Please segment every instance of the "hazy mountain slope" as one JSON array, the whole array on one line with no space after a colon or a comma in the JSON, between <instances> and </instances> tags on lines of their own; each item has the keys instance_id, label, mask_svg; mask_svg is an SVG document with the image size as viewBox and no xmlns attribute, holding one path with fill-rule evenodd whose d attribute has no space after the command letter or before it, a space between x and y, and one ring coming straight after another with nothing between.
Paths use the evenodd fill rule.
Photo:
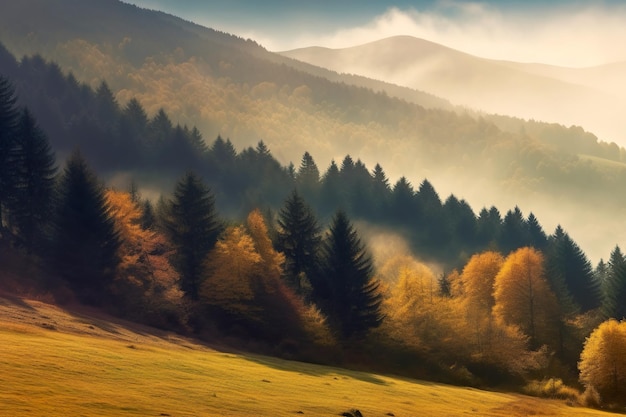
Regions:
<instances>
[{"instance_id":1,"label":"hazy mountain slope","mask_svg":"<svg viewBox=\"0 0 626 417\"><path fill-rule=\"evenodd\" d=\"M286 56L337 71L358 74L422 90L443 97L457 104L492 113L506 114L532 119L579 125L599 135L602 140L626 143L625 124L617 109L624 105L626 94L624 77L617 68L572 69L489 60L470 55L421 39L405 36L398 36L350 48L334 49L314 47L281 52Z\"/></svg>"},{"instance_id":2,"label":"hazy mountain slope","mask_svg":"<svg viewBox=\"0 0 626 417\"><path fill-rule=\"evenodd\" d=\"M333 157L338 162L348 153L372 167L379 162L393 183L403 174L416 186L427 176L442 195L454 193L466 199L476 211L493 204L505 210L517 204L540 217L549 233L560 222L593 258L606 257L612 246L622 238L618 232L626 220L613 218L615 209L626 203L626 196L618 191L626 177L626 170L617 169L608 174L594 163L578 159L579 147L586 145L585 154L600 156L603 150L594 136L556 126L551 126L549 136L559 136L561 145L543 141L544 126L531 126L520 120L494 123L474 115L423 107L384 94L353 86L335 74L271 54L255 43L199 26L161 13L144 10L112 0L57 0L24 0L0 3L0 40L14 54L39 53L58 62L64 70L71 70L77 78L96 86L105 78L123 106L132 96L138 98L152 117L161 106L178 122L197 126L209 142L219 134L230 138L238 148L255 145L261 138L281 162L293 161L297 167L303 152L309 151L323 171Z\"/></svg>"}]
</instances>

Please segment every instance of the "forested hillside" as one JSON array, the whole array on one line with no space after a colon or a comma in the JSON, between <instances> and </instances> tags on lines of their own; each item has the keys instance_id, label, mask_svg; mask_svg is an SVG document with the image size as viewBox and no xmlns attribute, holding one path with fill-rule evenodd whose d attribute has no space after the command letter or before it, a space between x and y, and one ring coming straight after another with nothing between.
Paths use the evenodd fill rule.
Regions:
<instances>
[{"instance_id":1,"label":"forested hillside","mask_svg":"<svg viewBox=\"0 0 626 417\"><path fill-rule=\"evenodd\" d=\"M73 300L101 307L134 320L207 338L225 337L274 354L469 384L513 384L537 395L555 395L588 405L620 403L622 389L593 371L590 363L615 359L595 345L615 342L606 334L624 331L611 320L624 313L625 260L618 246L611 254L610 262L593 269L583 252L560 226L549 236L532 213L525 217L517 206L501 216L495 206L476 215L466 202L451 195L443 201L426 178L416 191L404 177L391 186L380 164L370 171L362 162L347 156L322 174L311 155L305 151L299 167L279 165L263 142L237 153L231 142L218 137L208 148L195 128L173 126L164 110L149 118L138 100L119 108L105 82L95 91L60 72L57 66L36 57L14 65L15 74L28 73L50 90L43 80L56 79L56 93L83 113L70 113L71 106L41 111L50 126L68 126L63 142L51 141L28 106L22 108L11 80L0 77L0 181L1 189L0 290L44 294L64 303ZM80 150L84 148L108 176L123 168L135 179L160 170L159 180L176 184L156 201L141 197L137 182L129 182L126 191L105 186ZM410 243L409 250L373 256L364 232L366 226L404 234ZM574 382L579 357L584 396L563 385L561 378ZM58 173L51 143L60 149L75 148ZM532 377L551 378L553 391L533 388ZM447 266L445 271L434 273L414 256ZM133 151L133 161L101 157L105 155L125 155ZM604 319L610 319L595 330L583 350L584 338Z\"/></svg>"},{"instance_id":2,"label":"forested hillside","mask_svg":"<svg viewBox=\"0 0 626 417\"><path fill-rule=\"evenodd\" d=\"M350 85L355 83L379 90L382 86L340 76L271 54L252 41L206 29L164 14L144 10L112 0L50 2L35 0L3 4L0 16L0 40L19 57L39 53L45 58L54 58L65 71L71 70L75 78L97 88L105 79L111 94L121 107L138 98L150 118L163 108L175 123L194 125L208 142L219 135L232 141L235 149L242 150L262 140L281 164L297 163L305 151L310 151L324 170L333 158L338 163L347 154L356 155L370 168L380 162L393 182L403 176L416 184L426 177L446 194L462 189L468 202L477 207L495 205L504 211L524 200L524 206L541 216L552 229L562 222L598 260L620 237L616 232L624 223L611 214L624 203L624 193L619 192L626 175L621 148L603 143L583 129L483 115L472 111L450 110L450 105L423 94L386 87L385 94ZM41 11L37 19L29 13L34 7ZM58 133L48 129L52 138Z\"/></svg>"}]
</instances>

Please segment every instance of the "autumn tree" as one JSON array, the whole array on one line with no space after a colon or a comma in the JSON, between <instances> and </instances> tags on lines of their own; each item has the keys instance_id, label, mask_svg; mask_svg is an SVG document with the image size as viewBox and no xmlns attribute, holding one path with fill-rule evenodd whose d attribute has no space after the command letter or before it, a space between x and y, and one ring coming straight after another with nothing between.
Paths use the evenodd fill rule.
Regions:
<instances>
[{"instance_id":1,"label":"autumn tree","mask_svg":"<svg viewBox=\"0 0 626 417\"><path fill-rule=\"evenodd\" d=\"M13 191L9 200L10 215L18 236L28 252L42 249L45 240L49 237L48 228L52 214L52 202L56 176L55 156L51 149L45 134L38 125L29 110L25 108L20 115L15 137L15 147L11 159L14 178Z\"/></svg>"},{"instance_id":2,"label":"autumn tree","mask_svg":"<svg viewBox=\"0 0 626 417\"><path fill-rule=\"evenodd\" d=\"M333 218L329 233L323 244L323 256L321 272L311 281L314 299L329 318L336 331L344 338L364 335L369 329L379 326L382 321L381 307L382 297L378 290L379 282L374 279L372 260L361 240L344 212L338 211Z\"/></svg>"},{"instance_id":3,"label":"autumn tree","mask_svg":"<svg viewBox=\"0 0 626 417\"><path fill-rule=\"evenodd\" d=\"M312 210L301 197L297 190L294 190L285 202L279 213L278 222L277 248L285 255L287 262L285 268L289 282L298 293L302 293L304 287L309 286L309 278L317 272L319 261L319 250L321 239L321 230L314 215Z\"/></svg>"},{"instance_id":4,"label":"autumn tree","mask_svg":"<svg viewBox=\"0 0 626 417\"><path fill-rule=\"evenodd\" d=\"M173 254L173 248L159 232L147 230L141 227L142 212L138 202L134 201L131 194L107 189L106 196L121 242L118 251L120 262L116 271L116 277L113 286L117 307L127 316L161 327L171 326L179 323L179 309L183 293L179 290L179 275L167 259Z\"/></svg>"},{"instance_id":5,"label":"autumn tree","mask_svg":"<svg viewBox=\"0 0 626 417\"><path fill-rule=\"evenodd\" d=\"M546 279L543 265L544 259L540 252L532 248L526 247L519 249L508 256L495 278L494 287L494 313L497 318L507 324L518 326L530 339L531 348L535 349L544 344L553 346L557 336L558 320L557 300L552 292Z\"/></svg>"},{"instance_id":6,"label":"autumn tree","mask_svg":"<svg viewBox=\"0 0 626 417\"><path fill-rule=\"evenodd\" d=\"M174 246L176 252L172 260L181 277L181 288L187 297L193 300L198 300L200 283L203 276L203 263L207 254L214 246L221 228L215 208L214 198L210 191L196 174L188 171L179 181L176 186L173 197L167 204L163 218L164 231Z\"/></svg>"},{"instance_id":7,"label":"autumn tree","mask_svg":"<svg viewBox=\"0 0 626 417\"><path fill-rule=\"evenodd\" d=\"M102 302L104 297L109 294L115 271L119 263L118 251L120 239L105 196L105 189L77 150L68 159L60 181L52 233L52 260L58 274L64 278L80 298L87 303L98 304Z\"/></svg>"},{"instance_id":8,"label":"autumn tree","mask_svg":"<svg viewBox=\"0 0 626 417\"><path fill-rule=\"evenodd\" d=\"M626 397L626 322L611 319L604 322L592 332L586 341L578 365L580 372L580 381L588 388L594 388L600 395L604 403L616 402L624 404Z\"/></svg>"}]
</instances>

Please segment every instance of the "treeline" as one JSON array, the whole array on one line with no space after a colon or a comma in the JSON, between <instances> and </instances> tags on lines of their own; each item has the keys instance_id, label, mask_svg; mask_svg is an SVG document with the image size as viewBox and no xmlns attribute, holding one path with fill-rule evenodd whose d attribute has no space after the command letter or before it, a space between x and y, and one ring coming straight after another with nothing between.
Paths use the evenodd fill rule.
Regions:
<instances>
[{"instance_id":1,"label":"treeline","mask_svg":"<svg viewBox=\"0 0 626 417\"><path fill-rule=\"evenodd\" d=\"M548 237L533 214L525 218L518 207L501 216L496 208L483 209L477 217L467 203L451 195L442 203L432 184L424 180L416 192L404 177L391 187L381 166L370 172L363 163L348 156L321 174L310 154L305 153L299 167L281 167L263 143L237 154L230 141L219 138L208 148L192 128L153 128L153 135L180 130L185 138L198 137L183 164L197 165L215 185L243 210L248 205L264 208L250 211L244 223L219 216L218 195L192 170L180 176L172 194L155 202L142 198L135 184L128 192L106 188L78 150L70 154L60 174L48 138L27 107L19 108L15 91L8 79L0 76L0 175L2 219L1 257L8 270L17 257L37 266L38 278L4 278L3 287L48 289L55 297L103 306L127 317L163 327L210 337L228 335L263 344L274 353L305 359L336 363L343 356L346 364L354 354L371 367L471 384L519 382L532 376L572 378L586 337L605 318L621 318L626 312L626 261L618 248L594 270L579 247L560 227ZM460 267L438 277L409 255L390 257L375 271L373 260L350 217L404 232L419 255ZM590 361L609 361L612 357L597 346L611 327L609 321L595 332L580 363L584 385L599 392L605 401L619 401L621 389L592 373ZM162 111L150 121L162 120L168 116Z\"/></svg>"}]
</instances>

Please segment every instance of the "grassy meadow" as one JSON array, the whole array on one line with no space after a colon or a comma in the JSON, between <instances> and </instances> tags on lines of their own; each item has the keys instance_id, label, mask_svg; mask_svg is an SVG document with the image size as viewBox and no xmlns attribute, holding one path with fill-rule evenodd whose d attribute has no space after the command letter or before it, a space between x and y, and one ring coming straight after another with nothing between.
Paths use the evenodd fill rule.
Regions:
<instances>
[{"instance_id":1,"label":"grassy meadow","mask_svg":"<svg viewBox=\"0 0 626 417\"><path fill-rule=\"evenodd\" d=\"M108 318L93 311L83 310L69 312L42 302L0 297L0 416L291 416L296 415L335 416L354 408L359 409L364 417L379 416L601 416L610 414L590 409L568 406L562 401L540 399L514 394L506 394L377 375L247 354L220 351L175 335Z\"/></svg>"}]
</instances>

